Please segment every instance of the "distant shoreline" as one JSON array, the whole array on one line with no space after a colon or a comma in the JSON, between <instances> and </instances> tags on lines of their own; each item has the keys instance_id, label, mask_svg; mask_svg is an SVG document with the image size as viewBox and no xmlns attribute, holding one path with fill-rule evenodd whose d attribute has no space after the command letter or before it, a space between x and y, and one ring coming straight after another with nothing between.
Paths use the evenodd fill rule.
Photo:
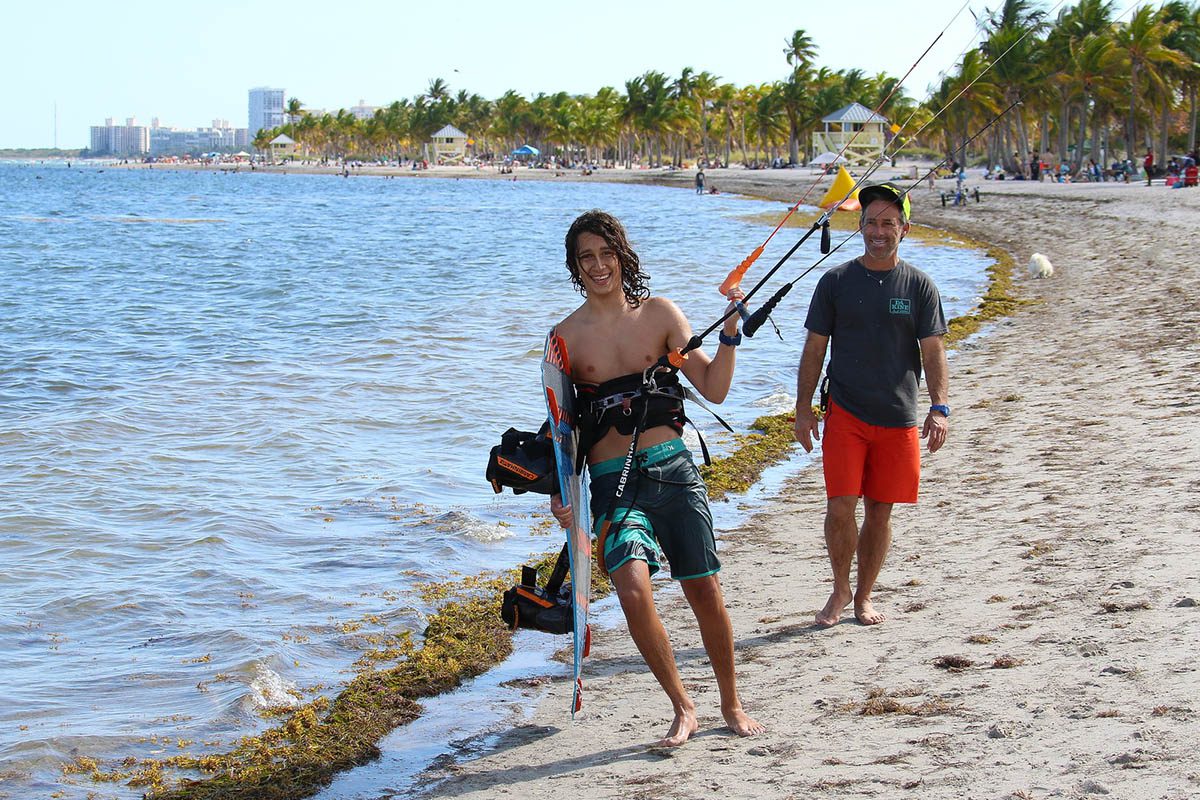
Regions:
<instances>
[{"instance_id":1,"label":"distant shoreline","mask_svg":"<svg viewBox=\"0 0 1200 800\"><path fill-rule=\"evenodd\" d=\"M694 189L696 168L601 168L586 173L580 169L550 169L519 167L512 173L501 174L498 167L431 166L421 170L395 166L368 165L349 167L298 162L271 165L131 162L104 165L113 169L312 175L388 178L430 178L484 180L639 184ZM735 194L792 204L804 198L806 203L815 206L834 177L809 167L750 169L737 167L704 169L706 187L723 194ZM1064 202L1088 198L1105 202L1124 197L1129 190L1146 189L1143 181L1059 184L1049 181L983 180L981 168L968 168L967 191L978 189L985 205L989 195L1036 197L1060 197ZM883 165L869 178L871 183L893 180L903 187L911 187L914 203L914 222L953 230L955 225L922 212L927 199L941 207L940 194L952 192L956 182L951 178L938 179L933 190L927 189L926 173L935 163L928 160L899 160L895 166ZM1150 190L1169 191L1160 178ZM852 177L861 174L861 168L851 168Z\"/></svg>"}]
</instances>

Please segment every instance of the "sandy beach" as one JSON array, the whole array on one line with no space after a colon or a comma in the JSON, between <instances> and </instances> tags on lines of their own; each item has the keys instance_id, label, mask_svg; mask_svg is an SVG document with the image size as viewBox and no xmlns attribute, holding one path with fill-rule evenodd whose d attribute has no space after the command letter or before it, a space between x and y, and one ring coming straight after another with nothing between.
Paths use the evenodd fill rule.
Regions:
<instances>
[{"instance_id":1,"label":"sandy beach","mask_svg":"<svg viewBox=\"0 0 1200 800\"><path fill-rule=\"evenodd\" d=\"M586 707L573 722L568 715L568 682L529 686L533 717L516 720L481 754L478 741L465 742L422 780L431 797L746 798L1038 798L1053 797L1186 798L1200 795L1200 759L1195 750L1200 679L1196 656L1200 633L1200 563L1194 555L1200 523L1200 434L1196 426L1200 276L1192 257L1200 191L1123 184L1075 185L977 181L983 202L947 208L924 185L914 191L914 221L1001 245L1021 266L1017 290L1031 304L951 352L951 431L946 447L924 461L921 501L894 513L894 543L875 594L887 622L864 628L850 618L827 630L812 624L832 585L821 530L824 503L819 464L796 475L740 529L722 532L723 581L734 626L743 702L769 732L746 740L732 735L720 719L715 684L690 613L674 586L658 593L685 682L699 706L702 730L685 747L665 752L653 746L671 721L670 707L621 626L598 632L585 672ZM716 170L708 178L721 189L794 202L813 179L806 171ZM1047 255L1056 268L1053 277L1036 281L1023 271L1032 251ZM690 186L693 172L617 177Z\"/></svg>"}]
</instances>

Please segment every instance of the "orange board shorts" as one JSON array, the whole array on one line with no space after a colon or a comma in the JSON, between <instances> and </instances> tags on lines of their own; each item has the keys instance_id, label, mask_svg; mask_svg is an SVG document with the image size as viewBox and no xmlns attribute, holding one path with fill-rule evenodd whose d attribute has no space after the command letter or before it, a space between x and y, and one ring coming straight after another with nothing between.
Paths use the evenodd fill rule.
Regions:
<instances>
[{"instance_id":1,"label":"orange board shorts","mask_svg":"<svg viewBox=\"0 0 1200 800\"><path fill-rule=\"evenodd\" d=\"M917 427L883 427L863 422L831 400L825 421L822 442L823 463L827 497L862 496L883 503L917 503L920 472L920 442Z\"/></svg>"}]
</instances>

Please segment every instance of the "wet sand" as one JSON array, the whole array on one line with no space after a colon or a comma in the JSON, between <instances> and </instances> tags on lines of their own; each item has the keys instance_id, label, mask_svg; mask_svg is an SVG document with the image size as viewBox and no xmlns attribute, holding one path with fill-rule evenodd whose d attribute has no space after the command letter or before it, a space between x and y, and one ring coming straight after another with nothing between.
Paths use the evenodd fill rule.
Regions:
<instances>
[{"instance_id":1,"label":"wet sand","mask_svg":"<svg viewBox=\"0 0 1200 800\"><path fill-rule=\"evenodd\" d=\"M821 532L824 499L819 466L798 472L741 529L722 532L723 581L735 630L740 688L746 707L769 731L748 740L733 735L720 720L716 687L689 610L674 586L657 594L685 683L699 707L701 731L679 750L655 749L671 718L670 708L622 626L598 632L585 668L585 709L571 721L566 680L528 688L533 715L515 720L480 752L481 739L466 742L423 777L428 797L573 796L592 798L696 798L1028 798L1059 797L1182 798L1200 795L1200 760L1195 751L1200 692L1200 561L1195 554L1200 535L1200 336L1200 278L1192 232L1200 210L1200 190L1168 190L1163 186L975 181L983 202L948 208L923 185L914 190L914 221L1001 245L1019 264L1018 293L1033 302L952 351L950 362L951 425L947 446L925 460L920 504L895 508L893 546L874 597L887 622L863 628L848 614L830 630L812 625L832 586ZM806 170L714 170L707 177L721 189L794 202L814 180ZM691 186L693 172L624 174L619 179ZM1034 251L1047 255L1056 270L1050 279L1031 279L1023 268Z\"/></svg>"}]
</instances>

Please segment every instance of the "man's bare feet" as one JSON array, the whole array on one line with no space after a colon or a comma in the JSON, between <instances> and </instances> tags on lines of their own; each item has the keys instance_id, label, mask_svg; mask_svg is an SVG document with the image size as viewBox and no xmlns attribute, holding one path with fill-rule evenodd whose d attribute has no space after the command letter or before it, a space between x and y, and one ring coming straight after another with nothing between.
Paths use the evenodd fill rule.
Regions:
<instances>
[{"instance_id":1,"label":"man's bare feet","mask_svg":"<svg viewBox=\"0 0 1200 800\"><path fill-rule=\"evenodd\" d=\"M852 600L852 594L848 591L840 591L835 589L824 607L815 617L816 625L823 627L831 627L839 621L841 613Z\"/></svg>"},{"instance_id":2,"label":"man's bare feet","mask_svg":"<svg viewBox=\"0 0 1200 800\"><path fill-rule=\"evenodd\" d=\"M685 743L698 729L698 723L694 710L678 711L667 735L657 743L657 747L677 747Z\"/></svg>"},{"instance_id":3,"label":"man's bare feet","mask_svg":"<svg viewBox=\"0 0 1200 800\"><path fill-rule=\"evenodd\" d=\"M863 625L875 625L883 622L886 618L883 613L875 611L869 599L855 605L855 616L858 622Z\"/></svg>"},{"instance_id":4,"label":"man's bare feet","mask_svg":"<svg viewBox=\"0 0 1200 800\"><path fill-rule=\"evenodd\" d=\"M730 729L739 736L748 737L757 735L766 732L765 727L746 714L739 705L737 708L727 711L723 711L723 716Z\"/></svg>"}]
</instances>

